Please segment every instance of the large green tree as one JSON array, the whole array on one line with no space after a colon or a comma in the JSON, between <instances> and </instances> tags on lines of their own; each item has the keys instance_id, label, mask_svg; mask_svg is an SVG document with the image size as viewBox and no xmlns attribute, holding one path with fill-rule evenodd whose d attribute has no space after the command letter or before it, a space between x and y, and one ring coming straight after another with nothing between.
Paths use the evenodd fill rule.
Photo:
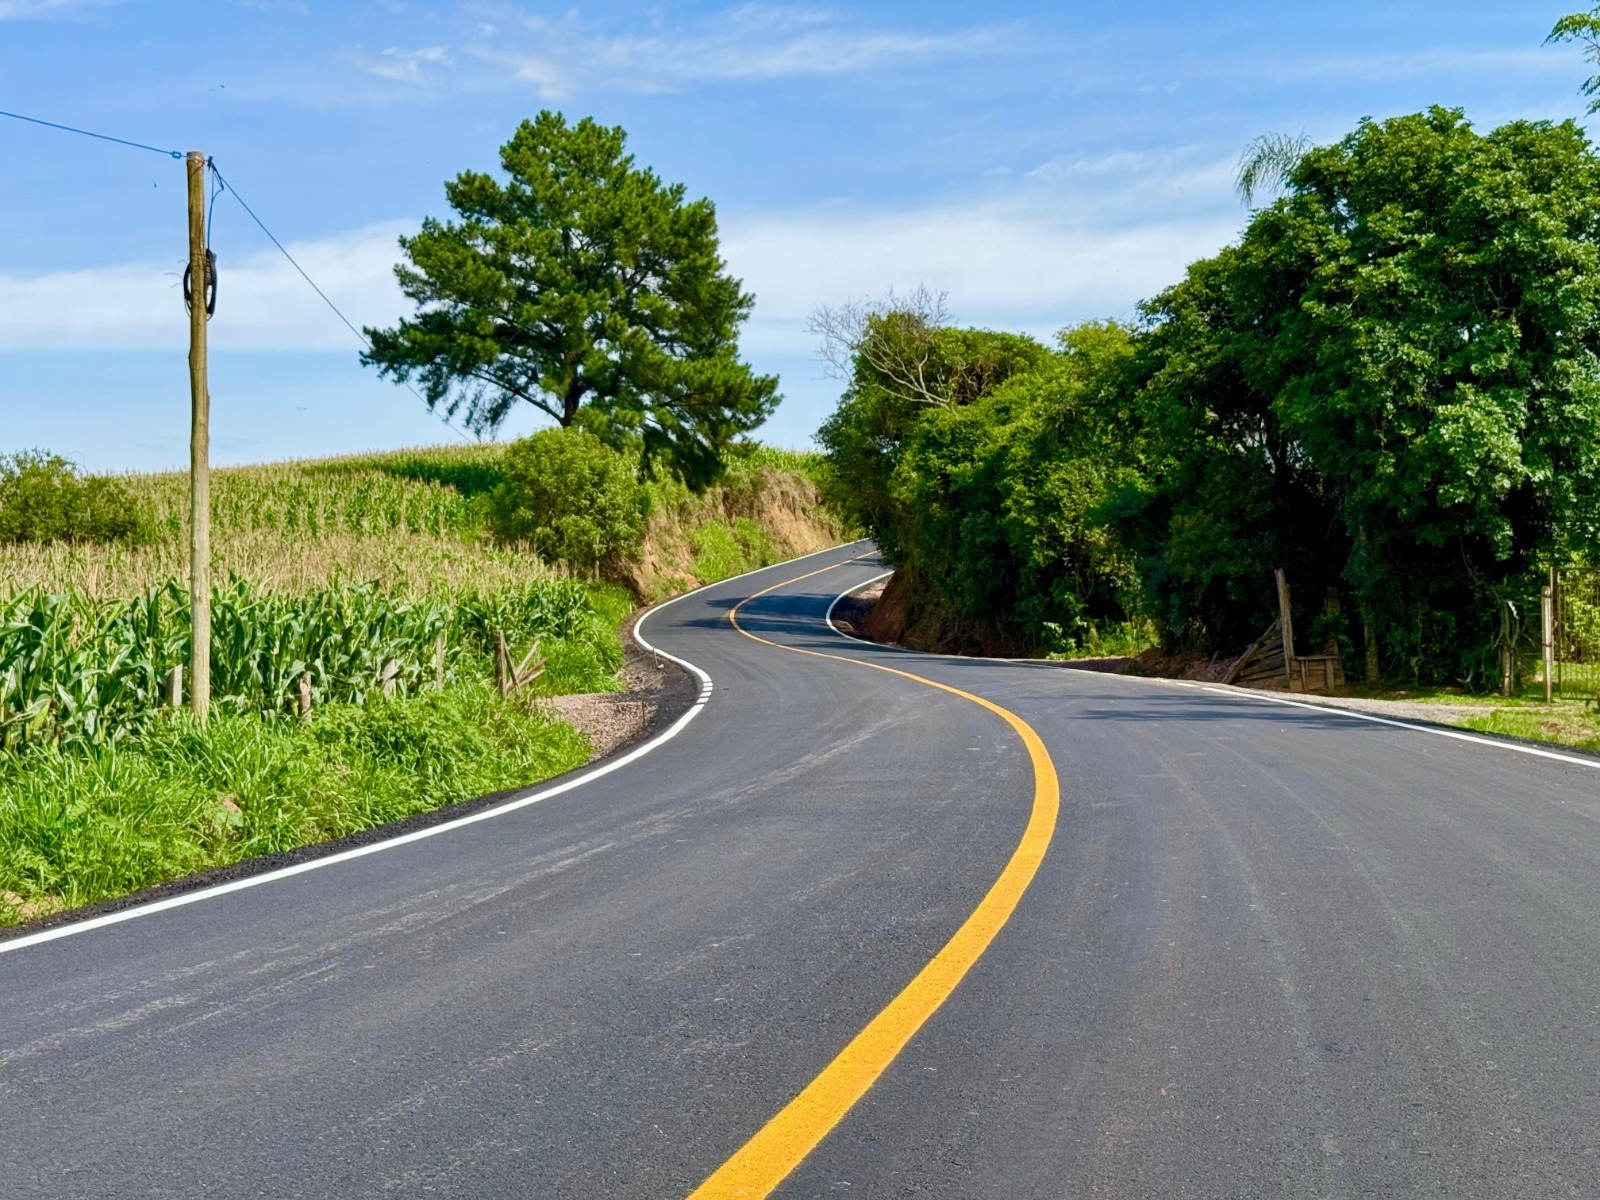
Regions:
<instances>
[{"instance_id":1,"label":"large green tree","mask_svg":"<svg viewBox=\"0 0 1600 1200\"><path fill-rule=\"evenodd\" d=\"M1123 602L1133 583L1126 561L1093 515L1108 493L1136 474L1140 444L1119 407L1133 344L1128 330L1113 323L1087 325L1064 332L1055 351L1025 336L949 327L933 298L922 295L886 304L820 313L814 322L833 358L848 368L848 389L818 436L830 458L830 499L869 531L900 570L910 634L921 643L959 650L1020 652L1081 646L1097 627L1126 618Z\"/></svg>"},{"instance_id":2,"label":"large green tree","mask_svg":"<svg viewBox=\"0 0 1600 1200\"><path fill-rule=\"evenodd\" d=\"M715 210L709 200L688 201L682 184L667 185L626 153L624 131L546 111L522 124L500 152L505 179L469 170L445 185L456 220L427 219L418 234L400 239L406 259L395 269L403 291L419 307L393 329L367 329L372 348L362 358L388 378L419 383L429 403L481 430L496 429L518 404L530 404L563 426L585 424L612 442L641 444L647 462L661 458L694 484L714 477L727 444L764 421L776 404L776 378L756 375L737 355L737 332L754 303L720 258Z\"/></svg>"},{"instance_id":3,"label":"large green tree","mask_svg":"<svg viewBox=\"0 0 1600 1200\"><path fill-rule=\"evenodd\" d=\"M1481 135L1455 110L1434 111L1361 126L1337 145L1308 150L1287 172L1287 195L1255 215L1240 245L1191 269L1187 281L1152 304L1144 405L1165 464L1123 513L1124 528L1155 565L1145 576L1163 589L1169 629L1193 629L1225 645L1270 610L1270 568L1285 565L1312 606L1338 586L1369 616L1390 668L1414 676L1477 678L1492 660L1500 613L1536 564L1596 546L1600 529L1600 162L1577 125L1520 121Z\"/></svg>"}]
</instances>

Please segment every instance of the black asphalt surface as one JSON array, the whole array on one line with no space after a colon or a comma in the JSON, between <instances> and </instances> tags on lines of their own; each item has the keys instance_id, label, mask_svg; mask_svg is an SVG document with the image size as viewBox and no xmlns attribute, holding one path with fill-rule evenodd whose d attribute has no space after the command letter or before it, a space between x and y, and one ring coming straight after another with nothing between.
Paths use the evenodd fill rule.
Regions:
<instances>
[{"instance_id":1,"label":"black asphalt surface","mask_svg":"<svg viewBox=\"0 0 1600 1200\"><path fill-rule=\"evenodd\" d=\"M858 545L706 589L650 617L645 637L712 675L712 698L680 735L611 775L492 820L165 912L0 954L0 1197L683 1197L757 1130L905 985L972 910L1009 858L1030 812L1033 778L1017 735L981 707L896 676L765 647L731 630L727 610L751 592L864 552ZM1600 770L1190 687L1030 665L935 658L847 642L822 623L829 601L883 568L862 560L782 588L743 607L740 622L770 640L907 669L993 699L1035 727L1061 773L1062 813L1051 850L1008 926L876 1086L775 1194L796 1197L1600 1197Z\"/></svg>"}]
</instances>

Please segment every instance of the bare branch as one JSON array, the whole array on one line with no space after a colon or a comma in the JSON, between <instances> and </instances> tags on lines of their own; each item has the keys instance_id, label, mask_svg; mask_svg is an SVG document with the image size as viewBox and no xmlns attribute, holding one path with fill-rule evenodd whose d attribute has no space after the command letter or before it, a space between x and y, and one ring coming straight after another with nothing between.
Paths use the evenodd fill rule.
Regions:
<instances>
[{"instance_id":1,"label":"bare branch","mask_svg":"<svg viewBox=\"0 0 1600 1200\"><path fill-rule=\"evenodd\" d=\"M853 379L863 366L877 378L877 382L892 394L914 403L947 407L952 403L934 363L939 333L950 325L946 294L921 285L902 297L891 291L886 301L853 301L817 308L807 322L807 331L820 340L819 356L837 379Z\"/></svg>"}]
</instances>

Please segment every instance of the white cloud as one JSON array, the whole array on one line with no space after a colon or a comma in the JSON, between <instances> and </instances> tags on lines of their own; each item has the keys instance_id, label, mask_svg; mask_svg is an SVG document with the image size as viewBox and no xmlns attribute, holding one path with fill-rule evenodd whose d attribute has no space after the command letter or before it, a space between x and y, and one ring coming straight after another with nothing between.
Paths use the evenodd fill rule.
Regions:
<instances>
[{"instance_id":1,"label":"white cloud","mask_svg":"<svg viewBox=\"0 0 1600 1200\"><path fill-rule=\"evenodd\" d=\"M37 19L68 15L91 8L104 7L118 0L0 0L0 21Z\"/></svg>"},{"instance_id":2,"label":"white cloud","mask_svg":"<svg viewBox=\"0 0 1600 1200\"><path fill-rule=\"evenodd\" d=\"M773 355L803 353L816 347L803 329L807 317L819 304L883 296L892 288L903 292L920 284L948 293L955 317L963 323L1022 330L1044 336L1069 323L1095 315L1128 316L1138 301L1177 281L1188 263L1214 252L1237 234L1237 219L1162 221L1130 227L1064 220L1037 203L1008 199L967 206L955 205L896 211L812 212L729 223L722 244L731 269L757 297L757 308L744 340L750 350Z\"/></svg>"},{"instance_id":3,"label":"white cloud","mask_svg":"<svg viewBox=\"0 0 1600 1200\"><path fill-rule=\"evenodd\" d=\"M187 319L180 292L182 262L155 264L126 264L29 276L0 275L0 350L182 350L187 341ZM358 350L360 344L275 249L235 259L220 254L218 310L211 327L211 343L218 348L264 350ZM388 323L406 308L391 271L398 257L397 234L417 228L414 222L386 222L334 237L288 244L292 254L355 325Z\"/></svg>"},{"instance_id":4,"label":"white cloud","mask_svg":"<svg viewBox=\"0 0 1600 1200\"><path fill-rule=\"evenodd\" d=\"M1221 179L1212 188L1217 203L1194 205L1189 216L1173 219L1170 206L1155 205L1142 217L1119 188L1093 206L1058 188L1023 185L1003 195L913 207L824 206L765 215L724 213L722 248L731 270L758 299L742 343L759 356L806 356L816 348L803 326L817 305L873 297L923 284L947 292L959 321L1048 335L1063 325L1092 316L1130 316L1136 303L1178 280L1188 262L1213 253L1237 234L1242 215ZM177 263L125 265L33 276L0 276L0 349L182 349L187 335ZM274 250L221 262L220 308L211 328L218 349L355 350L355 339ZM414 229L416 223L396 221L290 246L291 251L355 324L388 324L409 308L392 277L397 234Z\"/></svg>"},{"instance_id":5,"label":"white cloud","mask_svg":"<svg viewBox=\"0 0 1600 1200\"><path fill-rule=\"evenodd\" d=\"M374 56L358 48L353 57L358 67L366 73L383 80L419 87L430 87L439 82L438 68L449 66L451 59L448 52L442 45L410 51L403 51L394 47L386 48Z\"/></svg>"},{"instance_id":6,"label":"white cloud","mask_svg":"<svg viewBox=\"0 0 1600 1200\"><path fill-rule=\"evenodd\" d=\"M942 35L863 27L828 10L793 5L748 3L693 25L673 28L656 19L645 32L615 33L585 21L574 11L558 19L522 14L495 31L495 43L479 42L467 48L470 55L503 69L515 81L531 85L543 99L560 99L583 90L610 88L645 92L671 90L693 83L716 81L763 81L790 77L836 75L973 55L993 48L1005 37L1002 29L972 29Z\"/></svg>"}]
</instances>

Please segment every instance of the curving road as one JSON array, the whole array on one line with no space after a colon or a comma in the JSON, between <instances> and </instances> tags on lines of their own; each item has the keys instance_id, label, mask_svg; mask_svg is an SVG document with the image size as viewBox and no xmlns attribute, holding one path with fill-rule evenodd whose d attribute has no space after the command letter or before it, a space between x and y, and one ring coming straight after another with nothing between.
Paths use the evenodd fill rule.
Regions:
<instances>
[{"instance_id":1,"label":"curving road","mask_svg":"<svg viewBox=\"0 0 1600 1200\"><path fill-rule=\"evenodd\" d=\"M760 1173L787 1172L776 1197L1600 1197L1600 760L1569 762L1259 699L1044 666L929 657L844 641L822 622L829 601L883 569L857 545L714 586L651 615L644 636L710 674L710 699L673 737L608 774L482 821L55 940L0 942L0 1197L653 1197L767 1194ZM896 998L920 987L926 1017L894 1016ZM1059 777L1059 818L1044 821L1049 765ZM776 1134L769 1122L797 1096L814 1096ZM941 949L959 942L976 961L938 968ZM1048 835L1043 861L1025 861L1028 836Z\"/></svg>"}]
</instances>

